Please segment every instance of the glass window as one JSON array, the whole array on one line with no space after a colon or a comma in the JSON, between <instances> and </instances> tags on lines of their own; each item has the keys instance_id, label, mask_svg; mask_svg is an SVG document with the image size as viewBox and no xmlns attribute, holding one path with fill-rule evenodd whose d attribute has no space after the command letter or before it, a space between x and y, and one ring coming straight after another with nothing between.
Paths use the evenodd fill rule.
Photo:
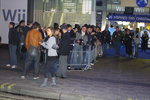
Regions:
<instances>
[{"instance_id":1,"label":"glass window","mask_svg":"<svg viewBox=\"0 0 150 100\"><path fill-rule=\"evenodd\" d=\"M82 7L82 13L84 14L88 13L91 14L92 6L92 0L83 0Z\"/></svg>"}]
</instances>

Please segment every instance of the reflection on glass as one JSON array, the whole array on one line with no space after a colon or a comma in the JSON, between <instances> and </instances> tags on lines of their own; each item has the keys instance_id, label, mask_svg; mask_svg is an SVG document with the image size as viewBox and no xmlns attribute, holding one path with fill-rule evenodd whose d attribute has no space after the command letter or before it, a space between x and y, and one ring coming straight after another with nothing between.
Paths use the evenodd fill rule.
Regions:
<instances>
[{"instance_id":1,"label":"reflection on glass","mask_svg":"<svg viewBox=\"0 0 150 100\"><path fill-rule=\"evenodd\" d=\"M73 25L76 24L86 24L84 23L90 24L91 15L92 11L92 1L94 0L34 0L35 4L35 15L34 20L36 21L40 21L40 23L44 26L49 26L54 24L52 23L56 23L60 24L65 23L69 23Z\"/></svg>"}]
</instances>

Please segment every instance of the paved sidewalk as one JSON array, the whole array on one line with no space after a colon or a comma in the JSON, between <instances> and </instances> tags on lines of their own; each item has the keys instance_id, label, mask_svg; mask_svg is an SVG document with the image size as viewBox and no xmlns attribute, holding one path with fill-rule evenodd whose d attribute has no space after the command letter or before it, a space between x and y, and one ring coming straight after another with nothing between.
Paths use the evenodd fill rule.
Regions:
<instances>
[{"instance_id":1,"label":"paved sidewalk","mask_svg":"<svg viewBox=\"0 0 150 100\"><path fill-rule=\"evenodd\" d=\"M150 100L150 60L134 59L130 60L125 58L103 58L99 59L95 66L94 65L92 70L84 71L69 71L68 73L69 75L67 79L57 79L57 86L53 87L41 88L38 86L42 83L43 79L43 78L42 74L39 80L35 80L31 79L34 77L29 76L24 80L20 79L21 71L18 69L13 70L5 67L6 61L7 63L8 56L7 52L4 50L0 50L0 82L1 86L0 90L18 94L22 94L32 96L48 98L56 99L61 100Z\"/></svg>"}]
</instances>

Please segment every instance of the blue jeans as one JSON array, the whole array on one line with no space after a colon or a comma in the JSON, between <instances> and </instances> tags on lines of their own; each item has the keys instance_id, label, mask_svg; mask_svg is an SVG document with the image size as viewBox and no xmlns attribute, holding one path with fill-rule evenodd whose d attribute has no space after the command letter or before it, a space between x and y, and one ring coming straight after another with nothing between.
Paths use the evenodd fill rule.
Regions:
<instances>
[{"instance_id":1,"label":"blue jeans","mask_svg":"<svg viewBox=\"0 0 150 100\"><path fill-rule=\"evenodd\" d=\"M103 43L102 45L103 55L106 55L107 53L107 49L108 45L107 47L108 44L107 43Z\"/></svg>"},{"instance_id":2,"label":"blue jeans","mask_svg":"<svg viewBox=\"0 0 150 100\"><path fill-rule=\"evenodd\" d=\"M92 58L91 60L92 56L91 46L90 46L87 48L86 49L84 52L84 57L83 64L86 65L90 65Z\"/></svg>"},{"instance_id":3,"label":"blue jeans","mask_svg":"<svg viewBox=\"0 0 150 100\"><path fill-rule=\"evenodd\" d=\"M33 64L35 71L35 75L34 75L36 78L39 74L39 64L40 56L40 52L36 52L38 53L34 56L30 54L29 49L27 52L27 55L25 63L25 69L23 75L25 76L26 75L28 70L31 65L32 64ZM37 47L37 49L38 49L38 48Z\"/></svg>"},{"instance_id":4,"label":"blue jeans","mask_svg":"<svg viewBox=\"0 0 150 100\"><path fill-rule=\"evenodd\" d=\"M9 48L10 60L10 65L17 65L17 56L16 52L17 46L15 45L9 44Z\"/></svg>"},{"instance_id":5,"label":"blue jeans","mask_svg":"<svg viewBox=\"0 0 150 100\"><path fill-rule=\"evenodd\" d=\"M134 50L133 55L136 57L138 57L138 50L139 44L135 43L134 46Z\"/></svg>"}]
</instances>

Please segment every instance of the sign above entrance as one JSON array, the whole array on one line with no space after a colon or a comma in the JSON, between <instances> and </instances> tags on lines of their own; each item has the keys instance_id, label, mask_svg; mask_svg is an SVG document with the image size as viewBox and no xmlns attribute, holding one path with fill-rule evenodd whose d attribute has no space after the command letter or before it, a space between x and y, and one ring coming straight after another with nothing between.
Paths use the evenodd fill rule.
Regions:
<instances>
[{"instance_id":1,"label":"sign above entrance","mask_svg":"<svg viewBox=\"0 0 150 100\"><path fill-rule=\"evenodd\" d=\"M136 0L136 3L138 7L146 7L148 3L148 0Z\"/></svg>"},{"instance_id":2,"label":"sign above entrance","mask_svg":"<svg viewBox=\"0 0 150 100\"><path fill-rule=\"evenodd\" d=\"M129 7L150 7L150 1L149 3L150 0L121 0L121 6L126 7L126 6Z\"/></svg>"},{"instance_id":3,"label":"sign above entrance","mask_svg":"<svg viewBox=\"0 0 150 100\"><path fill-rule=\"evenodd\" d=\"M135 22L139 22L150 23L150 15L132 15L118 14L111 14L108 16L108 20L111 21L122 21Z\"/></svg>"}]
</instances>

